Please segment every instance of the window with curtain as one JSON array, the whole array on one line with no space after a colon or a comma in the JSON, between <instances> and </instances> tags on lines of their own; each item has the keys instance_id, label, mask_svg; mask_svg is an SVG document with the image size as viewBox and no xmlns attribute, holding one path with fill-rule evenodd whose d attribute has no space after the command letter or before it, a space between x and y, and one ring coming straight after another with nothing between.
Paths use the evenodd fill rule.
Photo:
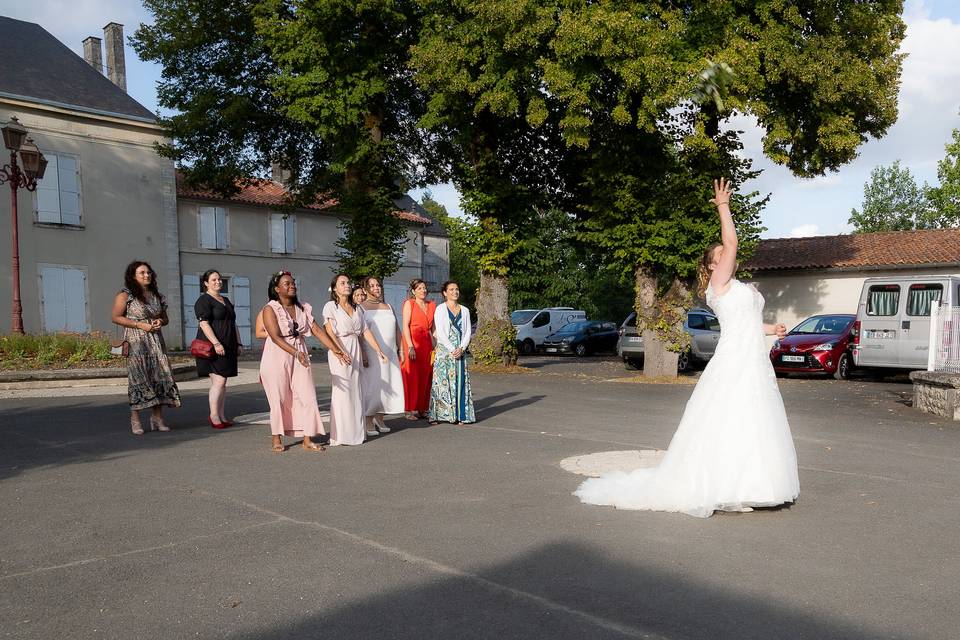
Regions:
<instances>
[{"instance_id":1,"label":"window with curtain","mask_svg":"<svg viewBox=\"0 0 960 640\"><path fill-rule=\"evenodd\" d=\"M912 316L930 316L931 303L942 299L943 288L941 284L933 284L924 283L911 285L909 291L907 305L907 315Z\"/></svg>"},{"instance_id":2,"label":"window with curtain","mask_svg":"<svg viewBox=\"0 0 960 640\"><path fill-rule=\"evenodd\" d=\"M868 316L893 316L897 314L899 306L899 301L900 289L899 285L876 285L870 287L868 293L867 308L866 312Z\"/></svg>"}]
</instances>

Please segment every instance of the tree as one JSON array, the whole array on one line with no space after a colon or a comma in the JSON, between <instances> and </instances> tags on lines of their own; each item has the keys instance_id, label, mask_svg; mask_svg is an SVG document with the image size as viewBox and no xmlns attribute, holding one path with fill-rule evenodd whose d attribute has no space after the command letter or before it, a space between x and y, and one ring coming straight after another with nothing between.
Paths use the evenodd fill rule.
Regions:
<instances>
[{"instance_id":1,"label":"tree","mask_svg":"<svg viewBox=\"0 0 960 640\"><path fill-rule=\"evenodd\" d=\"M157 102L178 114L160 121L174 142L159 151L177 161L191 182L201 182L225 194L233 193L246 180L263 173L274 163L289 171L289 209L315 201L319 195L338 199L338 210L346 214L345 237L339 242L341 265L352 274L390 275L400 266L405 230L393 203L414 171L414 159L422 143L415 125L422 101L406 65L406 53L417 34L420 15L414 2L351 3L327 0L144 0L155 20L153 25L142 25L132 39L140 58L157 62L163 67Z\"/></svg>"},{"instance_id":2,"label":"tree","mask_svg":"<svg viewBox=\"0 0 960 640\"><path fill-rule=\"evenodd\" d=\"M946 153L945 158L938 162L938 170L939 186L928 189L928 197L943 226L960 226L960 129L953 129L952 134L952 141L945 145Z\"/></svg>"},{"instance_id":3,"label":"tree","mask_svg":"<svg viewBox=\"0 0 960 640\"><path fill-rule=\"evenodd\" d=\"M878 166L871 171L870 180L864 184L864 198L861 210L852 209L849 222L857 233L935 228L939 226L936 212L927 196L927 188L918 186L909 169L902 168L898 159L890 167Z\"/></svg>"},{"instance_id":4,"label":"tree","mask_svg":"<svg viewBox=\"0 0 960 640\"><path fill-rule=\"evenodd\" d=\"M476 297L479 287L479 278L478 261L474 246L476 236L478 232L478 226L469 220L449 214L445 206L434 199L431 192L427 191L421 200L421 204L431 217L439 222L450 238L449 252L450 278L458 283L460 290L460 302L469 308L475 308Z\"/></svg>"},{"instance_id":5,"label":"tree","mask_svg":"<svg viewBox=\"0 0 960 640\"><path fill-rule=\"evenodd\" d=\"M688 283L702 248L716 236L716 219L707 202L710 178L725 174L741 185L751 166L739 160L738 132L722 131L724 121L734 111L754 115L764 130L764 154L801 176L818 175L850 161L867 136L881 136L895 120L897 91L902 57L897 51L904 34L899 0L864 3L854 0L800 5L776 0L754 0L735 3L680 2L578 3L562 7L549 55L541 63L547 91L560 103L559 126L568 145L583 150L582 181L587 195L579 212L588 228L586 238L605 249L608 262L635 275L638 315L645 329L647 355L644 374L672 373L675 359L667 354L683 348L680 326L684 305L689 304ZM755 194L745 194L736 203L742 235L749 239L758 229L758 212L764 201Z\"/></svg>"}]
</instances>

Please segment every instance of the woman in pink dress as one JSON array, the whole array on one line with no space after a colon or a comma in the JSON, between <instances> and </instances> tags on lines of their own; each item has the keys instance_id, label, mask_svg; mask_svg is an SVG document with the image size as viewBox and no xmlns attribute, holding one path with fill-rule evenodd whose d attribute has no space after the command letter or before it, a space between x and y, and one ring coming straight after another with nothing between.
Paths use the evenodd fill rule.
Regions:
<instances>
[{"instance_id":1,"label":"woman in pink dress","mask_svg":"<svg viewBox=\"0 0 960 640\"><path fill-rule=\"evenodd\" d=\"M377 354L381 362L386 362L387 358L371 332L365 325L363 308L355 305L352 298L352 287L349 277L339 273L331 282L331 300L323 308L324 328L335 347L349 356L349 362L345 363L332 353L328 355L332 384L330 417L331 427L330 446L363 444L365 436L364 414L360 381L360 370L363 358L359 338L362 334L370 346Z\"/></svg>"},{"instance_id":2,"label":"woman in pink dress","mask_svg":"<svg viewBox=\"0 0 960 640\"><path fill-rule=\"evenodd\" d=\"M312 438L325 432L317 404L315 388L310 365L310 357L305 338L311 333L331 351L331 357L348 366L352 360L340 347L332 342L314 320L311 304L298 301L295 280L289 271L281 271L272 275L268 288L269 301L261 312L267 335L260 363L260 378L270 406L270 419L272 438L272 451L282 453L285 449L282 440L283 435L303 438L302 448L309 451L324 451L323 447L314 443Z\"/></svg>"}]
</instances>

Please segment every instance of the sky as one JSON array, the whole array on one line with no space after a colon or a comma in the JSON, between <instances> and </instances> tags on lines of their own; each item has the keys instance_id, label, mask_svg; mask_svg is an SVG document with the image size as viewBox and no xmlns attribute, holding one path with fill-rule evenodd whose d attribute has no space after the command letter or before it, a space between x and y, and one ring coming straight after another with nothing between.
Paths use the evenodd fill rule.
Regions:
<instances>
[{"instance_id":1,"label":"sky","mask_svg":"<svg viewBox=\"0 0 960 640\"><path fill-rule=\"evenodd\" d=\"M937 183L936 168L952 130L960 125L960 0L907 0L904 15L908 30L900 51L909 54L904 62L899 99L899 118L882 139L871 139L861 147L859 157L836 172L814 179L799 179L764 158L760 147L761 131L747 118L736 119L733 126L744 131L745 154L754 159L755 168L763 169L762 175L742 188L772 195L761 217L767 229L763 238L847 234L851 209L861 207L864 186L873 167L890 164L898 159L920 182ZM102 38L102 27L112 21L125 25L125 36L131 35L140 23L152 21L149 13L135 0L0 0L0 15L38 23L81 56L83 39L91 35ZM125 50L128 92L149 110L157 112L156 84L161 74L157 65L140 61L128 44ZM459 196L452 184L430 186L433 197L454 213L462 213ZM410 193L419 200L423 189Z\"/></svg>"}]
</instances>

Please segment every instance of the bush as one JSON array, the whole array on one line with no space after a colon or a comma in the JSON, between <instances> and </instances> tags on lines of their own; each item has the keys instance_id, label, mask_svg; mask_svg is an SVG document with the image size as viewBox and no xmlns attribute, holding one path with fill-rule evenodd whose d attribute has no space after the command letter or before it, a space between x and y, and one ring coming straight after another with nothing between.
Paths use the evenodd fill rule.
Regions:
<instances>
[{"instance_id":1,"label":"bush","mask_svg":"<svg viewBox=\"0 0 960 640\"><path fill-rule=\"evenodd\" d=\"M508 365L517 364L516 330L508 319L499 319L481 323L474 337L471 341L470 350L477 362L484 365L501 364Z\"/></svg>"},{"instance_id":2,"label":"bush","mask_svg":"<svg viewBox=\"0 0 960 640\"><path fill-rule=\"evenodd\" d=\"M107 334L95 332L90 334L61 333L57 334L30 335L10 334L0 336L0 369L66 368L99 367L114 365L121 366L126 363L122 357L113 356L110 352L110 338Z\"/></svg>"}]
</instances>

